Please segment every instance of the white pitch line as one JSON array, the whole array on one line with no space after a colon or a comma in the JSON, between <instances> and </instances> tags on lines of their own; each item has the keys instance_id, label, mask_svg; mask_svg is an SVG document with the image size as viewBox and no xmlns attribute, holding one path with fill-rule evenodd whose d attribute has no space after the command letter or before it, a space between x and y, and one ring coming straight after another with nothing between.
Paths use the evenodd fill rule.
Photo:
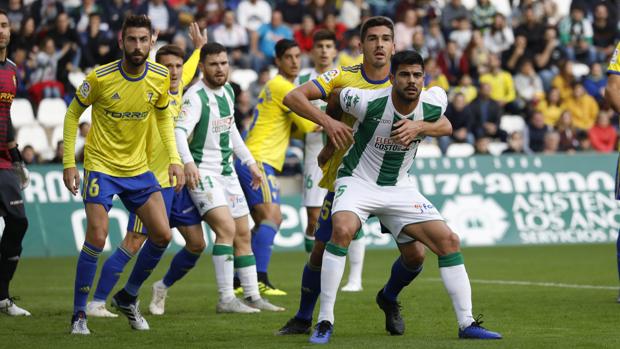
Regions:
<instances>
[{"instance_id":1,"label":"white pitch line","mask_svg":"<svg viewBox=\"0 0 620 349\"><path fill-rule=\"evenodd\" d=\"M475 279L471 279L470 282L475 283L485 284L506 285L528 286L551 287L563 288L584 289L609 290L618 290L620 286L587 285L546 282L521 281L509 280L491 280ZM433 281L442 281L442 278L432 278L426 280Z\"/></svg>"}]
</instances>

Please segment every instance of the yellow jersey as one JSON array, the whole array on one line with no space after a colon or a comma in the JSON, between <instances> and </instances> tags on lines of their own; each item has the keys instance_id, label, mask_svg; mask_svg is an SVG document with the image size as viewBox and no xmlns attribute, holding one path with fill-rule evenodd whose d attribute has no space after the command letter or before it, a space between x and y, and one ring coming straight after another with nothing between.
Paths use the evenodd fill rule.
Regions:
<instances>
[{"instance_id":1,"label":"yellow jersey","mask_svg":"<svg viewBox=\"0 0 620 349\"><path fill-rule=\"evenodd\" d=\"M75 97L66 114L64 127L65 151L63 161L64 168L75 167L75 133L79 118L84 109L92 104L92 126L86 140L84 168L90 171L95 171L118 177L131 177L139 175L149 170L146 152L147 134L151 121L150 115L155 114L159 126L166 134L162 136L162 143L165 142L169 160L180 162L176 147L171 119L162 116L170 101L168 93L170 80L167 68L152 61L147 61L143 72L135 76L129 74L122 69L122 60L117 60L93 70L86 78L76 93Z\"/></svg>"},{"instance_id":2,"label":"yellow jersey","mask_svg":"<svg viewBox=\"0 0 620 349\"><path fill-rule=\"evenodd\" d=\"M615 50L610 61L607 71L608 74L613 74L620 75L620 41L617 45Z\"/></svg>"},{"instance_id":3,"label":"yellow jersey","mask_svg":"<svg viewBox=\"0 0 620 349\"><path fill-rule=\"evenodd\" d=\"M170 161L166 154L166 149L161 141L155 117L151 121L147 137L147 155L150 170L153 172L162 188L170 187L168 171ZM183 92L184 88L191 83L196 71L199 61L200 49L196 49L187 61L183 66L183 74L176 93L168 92L170 100L168 111L171 118L176 121L180 112L182 104Z\"/></svg>"},{"instance_id":4,"label":"yellow jersey","mask_svg":"<svg viewBox=\"0 0 620 349\"><path fill-rule=\"evenodd\" d=\"M379 89L391 86L389 79L389 75L381 80L372 80L367 77L361 64L353 66L343 67L329 71L319 76L315 79L311 81L318 87L322 94L324 99L330 94L333 89L338 88L352 87L363 89ZM319 184L319 186L333 192L338 169L341 163L343 158L349 147L347 146L340 150L336 150L330 159L322 166L323 176ZM341 121L352 127L357 118L344 113Z\"/></svg>"},{"instance_id":5,"label":"yellow jersey","mask_svg":"<svg viewBox=\"0 0 620 349\"><path fill-rule=\"evenodd\" d=\"M310 132L316 129L316 125L312 122L301 117L294 113L283 104L284 97L297 86L279 74L268 82L259 95L258 103L254 111L253 119L245 141L248 148L256 161L265 163L280 172L284 163L286 151L290 141L291 127L293 123L299 131L303 133Z\"/></svg>"}]
</instances>

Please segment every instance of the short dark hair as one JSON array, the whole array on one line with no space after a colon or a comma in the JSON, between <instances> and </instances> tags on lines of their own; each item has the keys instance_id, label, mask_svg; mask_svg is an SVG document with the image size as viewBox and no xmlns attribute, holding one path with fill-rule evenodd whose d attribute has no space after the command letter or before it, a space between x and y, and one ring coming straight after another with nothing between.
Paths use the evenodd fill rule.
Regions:
<instances>
[{"instance_id":1,"label":"short dark hair","mask_svg":"<svg viewBox=\"0 0 620 349\"><path fill-rule=\"evenodd\" d=\"M281 39L276 43L275 48L276 58L281 58L286 52L288 50L294 47L299 47L299 45L295 41L288 39Z\"/></svg>"},{"instance_id":2,"label":"short dark hair","mask_svg":"<svg viewBox=\"0 0 620 349\"><path fill-rule=\"evenodd\" d=\"M183 50L178 46L173 44L168 44L163 46L156 52L155 61L160 64L161 57L167 55L171 55L184 59L185 54Z\"/></svg>"},{"instance_id":3,"label":"short dark hair","mask_svg":"<svg viewBox=\"0 0 620 349\"><path fill-rule=\"evenodd\" d=\"M392 20L386 17L382 16L375 16L368 19L362 24L360 32L361 40L364 41L368 29L375 27L384 26L389 28L391 32L393 39L394 35L394 24Z\"/></svg>"},{"instance_id":4,"label":"short dark hair","mask_svg":"<svg viewBox=\"0 0 620 349\"><path fill-rule=\"evenodd\" d=\"M125 18L123 23L121 31L122 35L122 38L124 38L126 33L127 28L144 28L148 29L150 35L152 32L152 26L151 21L147 15L130 15Z\"/></svg>"},{"instance_id":5,"label":"short dark hair","mask_svg":"<svg viewBox=\"0 0 620 349\"><path fill-rule=\"evenodd\" d=\"M336 47L337 45L337 39L334 33L328 30L324 29L320 29L315 32L313 36L313 46L315 45L320 41L329 40L333 42Z\"/></svg>"},{"instance_id":6,"label":"short dark hair","mask_svg":"<svg viewBox=\"0 0 620 349\"><path fill-rule=\"evenodd\" d=\"M222 52L226 52L226 48L222 45L220 43L214 42L209 42L202 47L200 53L200 61L203 62L207 55L211 55L218 54Z\"/></svg>"},{"instance_id":7,"label":"short dark hair","mask_svg":"<svg viewBox=\"0 0 620 349\"><path fill-rule=\"evenodd\" d=\"M420 65L424 71L424 61L420 54L415 51L411 50L404 50L406 51L401 51L397 53L392 57L390 70L392 75L395 75L400 65Z\"/></svg>"},{"instance_id":8,"label":"short dark hair","mask_svg":"<svg viewBox=\"0 0 620 349\"><path fill-rule=\"evenodd\" d=\"M3 9L0 8L0 15L2 15L6 16L10 23L10 19L7 12Z\"/></svg>"}]
</instances>

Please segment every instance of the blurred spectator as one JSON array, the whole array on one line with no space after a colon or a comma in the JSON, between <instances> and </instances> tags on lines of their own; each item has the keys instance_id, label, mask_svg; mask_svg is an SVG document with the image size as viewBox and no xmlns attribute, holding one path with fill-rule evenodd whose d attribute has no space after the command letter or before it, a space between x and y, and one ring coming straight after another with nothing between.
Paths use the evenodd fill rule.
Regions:
<instances>
[{"instance_id":1,"label":"blurred spectator","mask_svg":"<svg viewBox=\"0 0 620 349\"><path fill-rule=\"evenodd\" d=\"M158 31L158 40L170 42L177 30L178 24L178 14L172 9L168 3L163 0L147 0L140 5L136 10L135 13L140 14L146 14L151 20L153 30Z\"/></svg>"},{"instance_id":2,"label":"blurred spectator","mask_svg":"<svg viewBox=\"0 0 620 349\"><path fill-rule=\"evenodd\" d=\"M240 90L239 94L236 95L235 104L235 111L234 116L236 125L240 133L246 132L249 130L250 124L252 120L252 110L253 112L252 104L250 98L250 94L246 91Z\"/></svg>"},{"instance_id":3,"label":"blurred spectator","mask_svg":"<svg viewBox=\"0 0 620 349\"><path fill-rule=\"evenodd\" d=\"M502 154L525 154L524 145L524 141L523 132L517 131L510 134L508 138L507 145L508 143L508 148L503 151Z\"/></svg>"},{"instance_id":4,"label":"blurred spectator","mask_svg":"<svg viewBox=\"0 0 620 349\"><path fill-rule=\"evenodd\" d=\"M549 91L552 85L552 80L558 73L558 66L565 60L565 56L562 50L558 39L556 30L551 27L544 30L544 45L540 52L537 52L534 57L535 65L539 75L542 79L544 90Z\"/></svg>"},{"instance_id":5,"label":"blurred spectator","mask_svg":"<svg viewBox=\"0 0 620 349\"><path fill-rule=\"evenodd\" d=\"M549 131L551 132L547 132L544 136L544 144L543 153L547 155L553 154L557 153L559 149L560 139L560 135L558 132L554 131Z\"/></svg>"},{"instance_id":6,"label":"blurred spectator","mask_svg":"<svg viewBox=\"0 0 620 349\"><path fill-rule=\"evenodd\" d=\"M80 122L78 129L78 135L76 139L75 152L76 150L76 158L79 162L83 162L84 151L85 141L86 143L86 138L90 130L91 124L87 122Z\"/></svg>"},{"instance_id":7,"label":"blurred spectator","mask_svg":"<svg viewBox=\"0 0 620 349\"><path fill-rule=\"evenodd\" d=\"M28 65L33 69L30 76L31 81L30 93L36 105L43 98L61 98L64 93L64 85L56 79L59 60L76 44L66 43L60 51L56 51L54 41L51 37L46 37L42 42L38 52L34 58Z\"/></svg>"},{"instance_id":8,"label":"blurred spectator","mask_svg":"<svg viewBox=\"0 0 620 349\"><path fill-rule=\"evenodd\" d=\"M427 32L425 37L426 47L429 51L429 55L433 56L437 56L437 54L445 48L446 44L445 40L441 31L441 28L438 21L432 21Z\"/></svg>"},{"instance_id":9,"label":"blurred spectator","mask_svg":"<svg viewBox=\"0 0 620 349\"><path fill-rule=\"evenodd\" d=\"M26 165L37 164L39 163L39 154L36 153L34 149L31 145L25 145L21 151L21 155L23 160Z\"/></svg>"},{"instance_id":10,"label":"blurred spectator","mask_svg":"<svg viewBox=\"0 0 620 349\"><path fill-rule=\"evenodd\" d=\"M64 149L63 145L64 143L61 139L59 142L58 140L55 150L54 156L50 161L49 159L48 163L53 164L62 164L63 162Z\"/></svg>"},{"instance_id":11,"label":"blurred spectator","mask_svg":"<svg viewBox=\"0 0 620 349\"><path fill-rule=\"evenodd\" d=\"M579 146L579 142L577 138L576 131L573 125L573 121L572 116L570 111L566 110L561 115L555 128L560 135L559 148L560 151L573 152L577 150Z\"/></svg>"},{"instance_id":12,"label":"blurred spectator","mask_svg":"<svg viewBox=\"0 0 620 349\"><path fill-rule=\"evenodd\" d=\"M438 86L448 92L450 85L448 80L439 67L436 62L434 58L430 57L425 61L424 66L425 71L424 78L424 84L425 88L429 88L434 86Z\"/></svg>"},{"instance_id":13,"label":"blurred spectator","mask_svg":"<svg viewBox=\"0 0 620 349\"><path fill-rule=\"evenodd\" d=\"M437 64L451 85L455 85L458 80L462 74L461 68L462 60L462 56L457 47L457 44L453 41L448 41L444 51L443 49L437 56Z\"/></svg>"},{"instance_id":14,"label":"blurred spectator","mask_svg":"<svg viewBox=\"0 0 620 349\"><path fill-rule=\"evenodd\" d=\"M19 34L13 37L12 36L9 46L9 50L10 52L14 51L16 47L20 47L25 49L25 51L29 54L39 49L36 46L37 42L36 31L36 26L34 18L29 16L30 17L25 17L21 24Z\"/></svg>"},{"instance_id":15,"label":"blurred spectator","mask_svg":"<svg viewBox=\"0 0 620 349\"><path fill-rule=\"evenodd\" d=\"M502 53L510 48L514 42L514 35L512 27L506 24L506 18L500 13L494 14L494 16L488 30L484 31L483 37L486 49L492 53Z\"/></svg>"},{"instance_id":16,"label":"blurred spectator","mask_svg":"<svg viewBox=\"0 0 620 349\"><path fill-rule=\"evenodd\" d=\"M412 49L419 53L421 57L425 60L429 58L431 56L429 51L426 46L425 42L425 38L424 34L422 30L418 31L413 34L413 40L412 45L410 49Z\"/></svg>"},{"instance_id":17,"label":"blurred spectator","mask_svg":"<svg viewBox=\"0 0 620 349\"><path fill-rule=\"evenodd\" d=\"M546 125L542 112L538 111L534 111L531 116L526 128L528 141L527 140L528 147L531 151L536 152L542 152L544 149L545 135L553 129L551 127Z\"/></svg>"},{"instance_id":18,"label":"blurred spectator","mask_svg":"<svg viewBox=\"0 0 620 349\"><path fill-rule=\"evenodd\" d=\"M454 41L457 45L458 50L462 53L468 45L472 38L472 31L468 17L460 17L456 19L457 26L449 33L449 40Z\"/></svg>"},{"instance_id":19,"label":"blurred spectator","mask_svg":"<svg viewBox=\"0 0 620 349\"><path fill-rule=\"evenodd\" d=\"M222 0L207 0L204 4L203 11L200 12L204 14L204 20L205 24L200 28L217 26L221 23L225 8L224 4ZM192 18L190 17L185 20L185 26L192 22Z\"/></svg>"},{"instance_id":20,"label":"blurred spectator","mask_svg":"<svg viewBox=\"0 0 620 349\"><path fill-rule=\"evenodd\" d=\"M468 74L464 74L459 81L459 84L450 90L450 95L451 99L458 93L464 94L465 102L466 104L470 104L477 96L478 92L477 88L474 86L471 78Z\"/></svg>"},{"instance_id":21,"label":"blurred spectator","mask_svg":"<svg viewBox=\"0 0 620 349\"><path fill-rule=\"evenodd\" d=\"M300 0L285 0L280 2L275 9L280 10L283 16L283 21L288 25L294 30L299 30L303 22L303 18L307 12L304 2Z\"/></svg>"},{"instance_id":22,"label":"blurred spectator","mask_svg":"<svg viewBox=\"0 0 620 349\"><path fill-rule=\"evenodd\" d=\"M30 70L27 65L27 54L26 50L22 47L17 47L13 52L11 59L15 63L16 67L16 77L17 83L16 98L29 98L28 89L30 81Z\"/></svg>"},{"instance_id":23,"label":"blurred spectator","mask_svg":"<svg viewBox=\"0 0 620 349\"><path fill-rule=\"evenodd\" d=\"M251 83L248 89L250 100L251 105L253 106L257 105L258 97L265 85L270 79L270 72L268 68L264 68L259 71L257 80Z\"/></svg>"},{"instance_id":24,"label":"blurred spectator","mask_svg":"<svg viewBox=\"0 0 620 349\"><path fill-rule=\"evenodd\" d=\"M491 4L490 0L478 0L476 6L472 10L471 16L471 20L473 24L475 29L481 29L484 31L489 28L490 28L494 21L494 16L496 16L496 8Z\"/></svg>"},{"instance_id":25,"label":"blurred spectator","mask_svg":"<svg viewBox=\"0 0 620 349\"><path fill-rule=\"evenodd\" d=\"M596 52L592 44L593 31L592 24L589 19L585 17L585 10L578 6L573 6L570 12L570 15L561 20L558 26L559 30L560 41L563 46L568 59L574 61L576 60L585 64L591 64L596 61Z\"/></svg>"},{"instance_id":26,"label":"blurred spectator","mask_svg":"<svg viewBox=\"0 0 620 349\"><path fill-rule=\"evenodd\" d=\"M545 124L552 127L556 124L559 119L561 114L564 109L559 89L554 87L547 93L545 98L539 101L535 109L539 111L543 114L544 122Z\"/></svg>"},{"instance_id":27,"label":"blurred spectator","mask_svg":"<svg viewBox=\"0 0 620 349\"><path fill-rule=\"evenodd\" d=\"M544 41L545 25L540 20L535 13L534 6L526 6L523 15L522 23L518 26L514 32L515 36L524 36L528 44L527 48L529 55L541 52L544 47Z\"/></svg>"},{"instance_id":28,"label":"blurred spectator","mask_svg":"<svg viewBox=\"0 0 620 349\"><path fill-rule=\"evenodd\" d=\"M517 95L516 103L518 104L518 108L522 110L527 106L531 106L531 105L544 97L544 93L542 81L535 71L531 60L526 60L522 61L518 74L514 78L514 84Z\"/></svg>"},{"instance_id":29,"label":"blurred spectator","mask_svg":"<svg viewBox=\"0 0 620 349\"><path fill-rule=\"evenodd\" d=\"M54 28L46 35L54 40L54 42L56 51L63 51L63 47L69 46L69 49L59 58L55 80L60 81L64 86L65 92L73 88L68 79L68 74L79 67L81 56L81 50L79 46L80 40L76 31L70 28L70 17L65 13L60 13L56 19Z\"/></svg>"},{"instance_id":30,"label":"blurred spectator","mask_svg":"<svg viewBox=\"0 0 620 349\"><path fill-rule=\"evenodd\" d=\"M604 92L607 81L607 76L603 73L603 69L600 63L594 63L591 67L589 75L583 80L583 84L588 94L595 98L598 103L602 103L604 99Z\"/></svg>"},{"instance_id":31,"label":"blurred spectator","mask_svg":"<svg viewBox=\"0 0 620 349\"><path fill-rule=\"evenodd\" d=\"M249 68L249 57L246 56L249 50L249 41L247 31L245 28L235 22L235 14L231 9L224 12L222 24L216 27L212 34L215 41L223 45L226 49L233 64L245 68Z\"/></svg>"},{"instance_id":32,"label":"blurred spectator","mask_svg":"<svg viewBox=\"0 0 620 349\"><path fill-rule=\"evenodd\" d=\"M362 11L367 9L368 11L369 7L365 0L345 0L342 4L340 11L339 21L345 25L347 29L351 29L356 28L360 24Z\"/></svg>"},{"instance_id":33,"label":"blurred spectator","mask_svg":"<svg viewBox=\"0 0 620 349\"><path fill-rule=\"evenodd\" d=\"M306 53L310 52L313 46L313 35L315 31L315 23L313 17L309 15L304 15L301 27L294 32L294 37L300 48L302 53Z\"/></svg>"},{"instance_id":34,"label":"blurred spectator","mask_svg":"<svg viewBox=\"0 0 620 349\"><path fill-rule=\"evenodd\" d=\"M612 54L615 48L615 42L619 35L616 16L611 16L608 7L603 2L595 6L593 21L593 44L597 54L596 61L601 62L606 61Z\"/></svg>"},{"instance_id":35,"label":"blurred spectator","mask_svg":"<svg viewBox=\"0 0 620 349\"><path fill-rule=\"evenodd\" d=\"M310 0L308 5L306 9L306 14L310 14L312 16L316 23L325 23L327 16L331 14L335 16L337 13L335 6L326 0Z\"/></svg>"},{"instance_id":36,"label":"blurred spectator","mask_svg":"<svg viewBox=\"0 0 620 349\"><path fill-rule=\"evenodd\" d=\"M451 103L449 103L445 113L446 116L451 123L453 131L452 135L440 137L438 140L439 146L444 154L451 143L469 143L473 145L474 141L474 137L471 131L473 121L473 117L471 111L467 106L465 96L461 93L456 93Z\"/></svg>"},{"instance_id":37,"label":"blurred spectator","mask_svg":"<svg viewBox=\"0 0 620 349\"><path fill-rule=\"evenodd\" d=\"M108 24L113 32L117 32L121 29L124 18L130 13L131 9L130 4L122 0L112 0L110 1L104 1L104 22L108 23Z\"/></svg>"},{"instance_id":38,"label":"blurred spectator","mask_svg":"<svg viewBox=\"0 0 620 349\"><path fill-rule=\"evenodd\" d=\"M9 21L11 25L11 33L16 34L20 29L20 24L26 16L26 10L25 10L21 0L9 0L8 5L6 10Z\"/></svg>"},{"instance_id":39,"label":"blurred spectator","mask_svg":"<svg viewBox=\"0 0 620 349\"><path fill-rule=\"evenodd\" d=\"M492 90L490 93L491 98L497 102L501 108L511 109L512 108L510 104L516 99L516 93L512 76L510 73L501 69L501 63L498 55L491 54L489 57L489 65L490 71L480 77L480 84L489 84Z\"/></svg>"},{"instance_id":40,"label":"blurred spectator","mask_svg":"<svg viewBox=\"0 0 620 349\"><path fill-rule=\"evenodd\" d=\"M292 39L293 37L291 29L282 22L282 13L277 10L272 12L271 23L264 24L255 32L251 33L251 50L253 62L252 64L254 69L258 71L264 66L272 63L275 56L275 46L278 41L282 39Z\"/></svg>"},{"instance_id":41,"label":"blurred spectator","mask_svg":"<svg viewBox=\"0 0 620 349\"><path fill-rule=\"evenodd\" d=\"M572 117L572 124L575 128L588 131L593 125L599 112L599 107L595 99L586 93L585 89L582 83L576 81L572 86L572 96L564 101L565 108L569 111Z\"/></svg>"},{"instance_id":42,"label":"blurred spectator","mask_svg":"<svg viewBox=\"0 0 620 349\"><path fill-rule=\"evenodd\" d=\"M103 10L94 0L85 0L81 1L82 5L77 8L75 12L72 16L75 22L75 30L81 33L86 31L88 28L90 19L89 16L94 13L102 14Z\"/></svg>"},{"instance_id":43,"label":"blurred spectator","mask_svg":"<svg viewBox=\"0 0 620 349\"><path fill-rule=\"evenodd\" d=\"M421 32L423 31L422 27L418 25L418 21L416 13L414 9L410 9L406 11L403 17L403 20L398 22L394 25L394 33L396 52L401 51L407 49L411 47L413 42L413 35L417 32Z\"/></svg>"},{"instance_id":44,"label":"blurred spectator","mask_svg":"<svg viewBox=\"0 0 620 349\"><path fill-rule=\"evenodd\" d=\"M331 12L327 14L323 24L318 26L317 29L326 29L334 33L336 37L337 41L337 48L341 48L345 38L345 34L347 30L346 26L342 23L338 22L336 14ZM322 23L317 21L316 23Z\"/></svg>"},{"instance_id":45,"label":"blurred spectator","mask_svg":"<svg viewBox=\"0 0 620 349\"><path fill-rule=\"evenodd\" d=\"M480 137L475 140L474 146L475 150L475 154L480 155L490 155L489 149L489 145L491 142L491 138L487 137Z\"/></svg>"},{"instance_id":46,"label":"blurred spectator","mask_svg":"<svg viewBox=\"0 0 620 349\"><path fill-rule=\"evenodd\" d=\"M552 86L559 89L561 98L564 102L565 101L572 96L572 85L575 80L573 73L573 65L571 61L565 60L560 63L559 70L559 74L553 78L552 82Z\"/></svg>"},{"instance_id":47,"label":"blurred spectator","mask_svg":"<svg viewBox=\"0 0 620 349\"><path fill-rule=\"evenodd\" d=\"M50 29L53 25L55 18L61 13L65 12L64 5L63 7L62 1L56 0L35 0L32 4L30 8L30 14L33 16L36 26L39 30L44 32Z\"/></svg>"},{"instance_id":48,"label":"blurred spectator","mask_svg":"<svg viewBox=\"0 0 620 349\"><path fill-rule=\"evenodd\" d=\"M442 8L441 26L445 36L448 36L451 31L456 29L458 25L457 19L464 18L469 19L469 12L466 7L462 5L461 0L451 0Z\"/></svg>"},{"instance_id":49,"label":"blurred spectator","mask_svg":"<svg viewBox=\"0 0 620 349\"><path fill-rule=\"evenodd\" d=\"M561 19L561 14L558 7L558 0L543 0L543 18L545 18L546 24L552 26L556 26Z\"/></svg>"},{"instance_id":50,"label":"blurred spectator","mask_svg":"<svg viewBox=\"0 0 620 349\"><path fill-rule=\"evenodd\" d=\"M237 9L237 20L240 25L251 31L257 31L261 26L269 23L271 20L272 7L264 0L243 0L239 5Z\"/></svg>"},{"instance_id":51,"label":"blurred spectator","mask_svg":"<svg viewBox=\"0 0 620 349\"><path fill-rule=\"evenodd\" d=\"M596 123L588 132L590 142L593 149L600 152L614 152L617 148L617 130L611 125L609 115L606 113L602 112L598 114Z\"/></svg>"},{"instance_id":52,"label":"blurred spectator","mask_svg":"<svg viewBox=\"0 0 620 349\"><path fill-rule=\"evenodd\" d=\"M461 74L470 74L476 81L480 76L488 71L489 52L484 43L480 31L475 30L472 34L472 38L460 59L459 65Z\"/></svg>"},{"instance_id":53,"label":"blurred spectator","mask_svg":"<svg viewBox=\"0 0 620 349\"><path fill-rule=\"evenodd\" d=\"M528 53L527 48L528 43L526 37L522 35L518 35L515 40L514 44L508 50L503 52L501 56L505 67L510 73L515 74L517 71L520 62L525 59L531 59L531 57Z\"/></svg>"},{"instance_id":54,"label":"blurred spectator","mask_svg":"<svg viewBox=\"0 0 620 349\"><path fill-rule=\"evenodd\" d=\"M112 49L115 45L111 34L101 31L101 17L97 12L90 15L88 30L82 34L82 61L81 66L84 70L90 67L105 64L114 59L115 55L115 50Z\"/></svg>"},{"instance_id":55,"label":"blurred spectator","mask_svg":"<svg viewBox=\"0 0 620 349\"><path fill-rule=\"evenodd\" d=\"M341 50L336 59L337 65L342 66L351 66L362 63L363 57L360 46L360 35L358 31L353 30L346 32L346 46Z\"/></svg>"},{"instance_id":56,"label":"blurred spectator","mask_svg":"<svg viewBox=\"0 0 620 349\"><path fill-rule=\"evenodd\" d=\"M480 89L478 96L469 106L470 110L473 115L472 132L476 138L484 137L497 138L505 142L507 133L499 128L501 117L501 107L496 101L491 98L491 85L487 83L481 82Z\"/></svg>"}]
</instances>

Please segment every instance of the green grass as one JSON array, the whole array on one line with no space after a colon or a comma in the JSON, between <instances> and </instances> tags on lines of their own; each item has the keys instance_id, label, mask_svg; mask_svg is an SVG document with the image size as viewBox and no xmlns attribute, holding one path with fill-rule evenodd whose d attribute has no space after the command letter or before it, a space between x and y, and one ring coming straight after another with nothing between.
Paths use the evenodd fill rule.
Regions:
<instances>
[{"instance_id":1,"label":"green grass","mask_svg":"<svg viewBox=\"0 0 620 349\"><path fill-rule=\"evenodd\" d=\"M614 262L615 247L611 245L574 245L483 248L469 248L463 251L473 290L474 314L483 313L486 326L503 334L506 339L491 342L459 341L451 303L439 279L436 257L429 252L425 269L419 278L400 295L407 328L404 336L390 338L383 329L383 314L374 303L374 296L387 278L391 264L398 252L391 250L367 251L364 274L364 291L356 294L339 293L336 309L336 330L329 347L351 348L619 348L618 324L620 307L616 302L617 289L593 289L487 284L474 280L509 280L607 286L618 285ZM0 348L79 347L123 347L288 348L309 347L306 336L277 337L272 334L293 315L298 305L300 275L305 259L304 253L282 253L273 255L271 276L276 285L290 293L288 297L272 297L272 302L286 306L286 313L263 313L252 315L215 315L217 295L210 255L204 255L195 269L170 290L165 315L160 317L146 315L152 330L146 332L131 331L125 318L113 319L89 319L89 326L94 333L89 337L76 337L68 335L76 258L36 259L23 259L12 285L12 293L21 297L19 304L31 311L33 316L29 318L0 317ZM150 286L157 278L161 278L170 261L168 256L147 282L141 296L145 313L151 295Z\"/></svg>"}]
</instances>

